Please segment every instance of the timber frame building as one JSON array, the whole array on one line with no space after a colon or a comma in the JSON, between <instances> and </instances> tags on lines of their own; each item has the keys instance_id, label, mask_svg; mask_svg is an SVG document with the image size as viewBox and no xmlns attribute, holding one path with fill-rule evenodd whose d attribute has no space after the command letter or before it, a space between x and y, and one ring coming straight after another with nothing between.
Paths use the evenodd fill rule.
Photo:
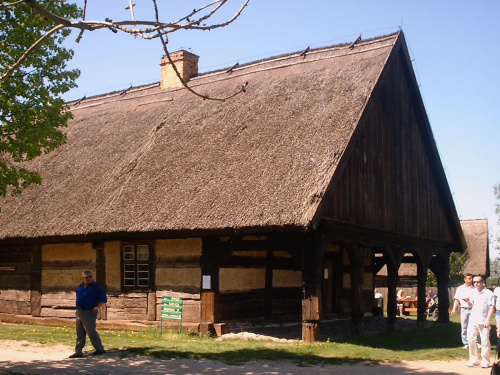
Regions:
<instances>
[{"instance_id":1,"label":"timber frame building","mask_svg":"<svg viewBox=\"0 0 500 375\"><path fill-rule=\"evenodd\" d=\"M424 323L426 274L429 268L438 276L440 301L447 301L450 252L464 252L464 237L415 78L402 32L367 40L279 56L223 70L198 74L198 56L182 50L173 55L191 87L212 97L226 97L246 84L246 92L224 102L202 100L176 84L170 65L163 60L161 83L89 98L69 104L74 116L66 130L67 144L29 164L41 173L44 185L29 188L21 195L0 200L0 319L25 316L70 318L74 316L74 292L83 270L91 269L110 298L100 318L158 323L162 296L182 296L185 300L183 324L205 331L215 323L256 318L288 317L302 321L304 342L320 339L319 324L324 316L351 317L355 333L363 331L363 315L372 310L374 278L381 266L388 265L388 329L393 329L396 322L396 289L399 267L405 254L411 254L418 268L419 302L418 323ZM440 321L448 321L448 306L440 306Z\"/></svg>"}]
</instances>

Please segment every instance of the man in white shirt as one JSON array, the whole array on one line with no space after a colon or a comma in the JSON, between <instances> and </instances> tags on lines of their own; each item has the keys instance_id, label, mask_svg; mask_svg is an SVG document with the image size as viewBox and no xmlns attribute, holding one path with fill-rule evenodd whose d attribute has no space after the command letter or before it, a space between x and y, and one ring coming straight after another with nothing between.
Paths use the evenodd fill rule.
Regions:
<instances>
[{"instance_id":1,"label":"man in white shirt","mask_svg":"<svg viewBox=\"0 0 500 375\"><path fill-rule=\"evenodd\" d=\"M481 365L484 369L490 367L490 342L489 338L490 328L490 321L487 319L490 314L490 307L492 300L493 293L485 287L485 281L484 276L478 275L473 277L473 283L476 289L470 298L465 298L465 302L467 302L471 310L467 332L467 337L469 345L469 361L468 366L473 367L479 365L478 357L477 336L479 335L481 339L481 351L482 361Z\"/></svg>"},{"instance_id":2,"label":"man in white shirt","mask_svg":"<svg viewBox=\"0 0 500 375\"><path fill-rule=\"evenodd\" d=\"M471 297L472 293L475 288L472 282L473 278L472 274L468 273L464 275L464 284L458 287L455 294L454 299L454 304L452 309L451 314L454 315L458 312L458 308L460 307L461 327L461 336L464 349L468 349L469 344L467 338L467 328L471 311L470 307L464 300Z\"/></svg>"},{"instance_id":3,"label":"man in white shirt","mask_svg":"<svg viewBox=\"0 0 500 375\"><path fill-rule=\"evenodd\" d=\"M487 320L490 321L491 317L495 314L496 325L497 329L497 338L499 338L500 340L500 287L496 287L494 290L491 300L489 314L488 312Z\"/></svg>"}]
</instances>

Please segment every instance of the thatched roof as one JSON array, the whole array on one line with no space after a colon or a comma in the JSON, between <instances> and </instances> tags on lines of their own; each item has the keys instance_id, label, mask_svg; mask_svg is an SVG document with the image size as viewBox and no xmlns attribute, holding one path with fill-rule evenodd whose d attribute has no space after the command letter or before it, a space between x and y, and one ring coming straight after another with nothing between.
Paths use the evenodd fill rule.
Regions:
<instances>
[{"instance_id":1,"label":"thatched roof","mask_svg":"<svg viewBox=\"0 0 500 375\"><path fill-rule=\"evenodd\" d=\"M469 273L477 275L485 275L489 276L489 250L488 227L488 222L486 218L481 220L462 220L461 224L467 244L467 250L469 257L464 266L464 273Z\"/></svg>"},{"instance_id":2,"label":"thatched roof","mask_svg":"<svg viewBox=\"0 0 500 375\"><path fill-rule=\"evenodd\" d=\"M488 223L487 219L483 219L481 220L461 220L460 222L465 238L467 246L466 250L469 256L463 268L463 274L470 273L474 275L484 275L489 276L490 271L489 256ZM413 263L402 263L398 271L398 275L401 277L417 277L417 265ZM376 275L380 277L387 277L388 274L386 265L384 265Z\"/></svg>"},{"instance_id":3,"label":"thatched roof","mask_svg":"<svg viewBox=\"0 0 500 375\"><path fill-rule=\"evenodd\" d=\"M31 187L20 196L0 201L0 239L19 238L53 238L63 236L95 236L108 233L205 233L209 231L257 231L264 228L305 230L309 226L323 195L389 56L402 36L400 33L358 43L354 48L344 45L310 51L305 57L297 53L243 65L229 73L224 70L200 75L189 82L195 90L216 97L228 96L248 81L247 92L225 102L204 101L182 89L160 90L157 84L91 98L71 105L74 116L67 129L67 144L49 154L37 159L30 165L43 174L43 186Z\"/></svg>"}]
</instances>

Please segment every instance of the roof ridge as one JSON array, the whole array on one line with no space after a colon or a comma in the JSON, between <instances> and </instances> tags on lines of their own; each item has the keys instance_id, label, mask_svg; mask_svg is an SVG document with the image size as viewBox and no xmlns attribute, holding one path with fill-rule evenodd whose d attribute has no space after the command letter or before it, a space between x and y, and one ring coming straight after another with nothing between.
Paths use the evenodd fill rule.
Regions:
<instances>
[{"instance_id":1,"label":"roof ridge","mask_svg":"<svg viewBox=\"0 0 500 375\"><path fill-rule=\"evenodd\" d=\"M262 59L251 61L247 63L239 64L238 67L233 69L232 72L238 71L250 66L262 63L277 61L284 58L294 58L300 55L306 51L302 50L300 51L296 51L284 54L277 55ZM352 46L354 42L345 42L347 43L342 43L326 46L309 49L306 53L309 54L344 48ZM393 33L388 34L363 40L356 42L356 46L371 44L383 41L387 39L391 39L395 36L399 35L402 32L398 31ZM226 73L229 67L225 67L220 69L210 71L202 73L192 79L201 78L209 74L222 72Z\"/></svg>"},{"instance_id":2,"label":"roof ridge","mask_svg":"<svg viewBox=\"0 0 500 375\"><path fill-rule=\"evenodd\" d=\"M358 41L359 38L354 42L341 43L328 46L309 49L305 51L295 51L290 53L273 56L263 59L255 60L247 63L241 64L236 68L232 69L227 78L233 78L237 75L232 74L253 67L265 64L282 61L299 57L303 54L312 55L341 49L350 48L356 43L354 48L356 48L382 42L385 40L392 39L401 33L401 31ZM68 105L79 105L83 102L88 103L92 101L102 100L116 96L121 95L125 92L131 94L143 90L156 87L159 82L151 83L134 87L130 87L125 90L118 90L91 96L87 98L85 97L67 102ZM228 66L224 68L210 71L199 74L190 80L191 83L211 77L223 74L228 74ZM162 90L162 92L176 91L184 87ZM280 65L282 66L265 69L265 70L284 67L288 65ZM303 62L313 62L320 59L307 60ZM352 53L357 53L366 51L366 49L362 51L355 51ZM336 56L330 56L327 58L333 58ZM75 106L73 109L79 108ZM257 72L263 70L257 70Z\"/></svg>"}]
</instances>

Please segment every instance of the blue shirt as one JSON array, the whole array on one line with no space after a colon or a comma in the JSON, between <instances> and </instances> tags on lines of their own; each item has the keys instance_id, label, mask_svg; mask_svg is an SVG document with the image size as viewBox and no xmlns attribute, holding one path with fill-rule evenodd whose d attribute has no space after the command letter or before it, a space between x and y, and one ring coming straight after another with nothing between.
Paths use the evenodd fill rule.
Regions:
<instances>
[{"instance_id":1,"label":"blue shirt","mask_svg":"<svg viewBox=\"0 0 500 375\"><path fill-rule=\"evenodd\" d=\"M76 290L76 307L83 309L91 309L95 307L102 302L107 302L107 297L105 292L103 288L97 283L94 281L85 288L84 283L80 284Z\"/></svg>"}]
</instances>

